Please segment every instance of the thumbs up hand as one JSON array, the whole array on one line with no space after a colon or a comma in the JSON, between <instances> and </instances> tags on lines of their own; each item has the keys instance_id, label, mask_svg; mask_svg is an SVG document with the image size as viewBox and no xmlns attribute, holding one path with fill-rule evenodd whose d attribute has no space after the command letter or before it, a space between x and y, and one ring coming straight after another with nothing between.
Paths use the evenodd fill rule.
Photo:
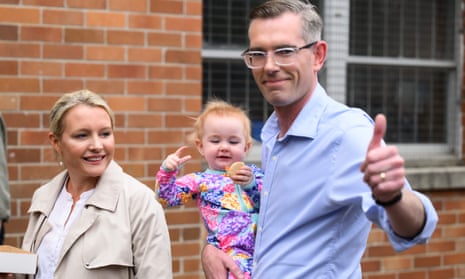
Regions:
<instances>
[{"instance_id":1,"label":"thumbs up hand","mask_svg":"<svg viewBox=\"0 0 465 279\"><path fill-rule=\"evenodd\" d=\"M376 116L373 135L371 142L369 144L365 159L361 166L360 170L364 173L364 181L368 184L372 191L373 195L378 201L385 202L390 201L395 198L404 187L405 179L404 159L400 156L396 147L394 146L385 145L382 140L386 131L386 119L384 115L380 114Z\"/></svg>"}]
</instances>

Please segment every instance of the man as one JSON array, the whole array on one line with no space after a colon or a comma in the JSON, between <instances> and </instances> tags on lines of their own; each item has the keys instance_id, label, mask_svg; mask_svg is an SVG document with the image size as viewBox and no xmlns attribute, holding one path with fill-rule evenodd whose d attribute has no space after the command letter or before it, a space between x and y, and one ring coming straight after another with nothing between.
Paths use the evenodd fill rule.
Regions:
<instances>
[{"instance_id":1,"label":"man","mask_svg":"<svg viewBox=\"0 0 465 279\"><path fill-rule=\"evenodd\" d=\"M322 22L313 5L296 0L271 0L255 8L250 14L249 36L250 46L242 55L265 99L274 107L274 112L267 121L262 131L262 164L265 174L255 246L253 278L325 278L344 279L361 278L360 260L364 252L372 221L386 232L395 250L401 251L419 243L425 243L431 236L437 223L437 215L429 199L420 193L413 191L405 177L404 161L394 146L386 146L382 140L386 129L386 120L382 114L377 117L375 122L362 110L350 108L331 99L318 82L317 74L323 67L327 52L327 43L321 40ZM208 278L226 278L227 268L238 278L243 278L231 260L214 247L207 245L202 254L204 270Z\"/></svg>"},{"instance_id":2,"label":"man","mask_svg":"<svg viewBox=\"0 0 465 279\"><path fill-rule=\"evenodd\" d=\"M6 129L5 125L1 116L0 117L0 246L4 241L4 223L8 220L10 213L10 199L8 179L8 173L6 155L7 139L6 141L7 136Z\"/></svg>"}]
</instances>

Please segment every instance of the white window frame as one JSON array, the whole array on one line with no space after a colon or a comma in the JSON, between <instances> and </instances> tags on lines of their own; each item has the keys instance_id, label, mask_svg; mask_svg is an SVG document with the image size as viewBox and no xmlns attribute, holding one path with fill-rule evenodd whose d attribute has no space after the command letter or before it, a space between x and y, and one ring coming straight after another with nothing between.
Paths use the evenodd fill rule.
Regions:
<instances>
[{"instance_id":1,"label":"white window frame","mask_svg":"<svg viewBox=\"0 0 465 279\"><path fill-rule=\"evenodd\" d=\"M325 22L324 37L328 44L328 55L325 66L326 76L326 89L329 95L342 103L346 103L346 85L347 65L351 63L375 65L408 66L415 66L441 68L456 70L451 72L449 79L450 87L448 102L448 132L446 144L396 144L401 154L409 161L415 164L425 165L446 164L456 164L457 159L462 157L462 149L461 100L463 49L463 35L458 31L462 29L462 0L456 0L456 15L457 21L455 25L457 36L455 50L455 57L460 58L453 61L441 61L437 60L423 61L406 58L380 58L349 55L349 41L350 1L326 0L324 8L324 18Z\"/></svg>"}]
</instances>

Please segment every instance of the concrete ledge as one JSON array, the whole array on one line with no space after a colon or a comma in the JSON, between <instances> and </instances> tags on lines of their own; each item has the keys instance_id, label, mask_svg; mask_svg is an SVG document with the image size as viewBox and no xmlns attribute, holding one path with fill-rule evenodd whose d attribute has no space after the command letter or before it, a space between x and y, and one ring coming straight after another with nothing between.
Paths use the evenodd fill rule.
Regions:
<instances>
[{"instance_id":1,"label":"concrete ledge","mask_svg":"<svg viewBox=\"0 0 465 279\"><path fill-rule=\"evenodd\" d=\"M465 166L441 166L439 167L432 167L410 168L406 168L406 174L407 178L414 189L426 191L427 190L440 190L461 189L465 189Z\"/></svg>"}]
</instances>

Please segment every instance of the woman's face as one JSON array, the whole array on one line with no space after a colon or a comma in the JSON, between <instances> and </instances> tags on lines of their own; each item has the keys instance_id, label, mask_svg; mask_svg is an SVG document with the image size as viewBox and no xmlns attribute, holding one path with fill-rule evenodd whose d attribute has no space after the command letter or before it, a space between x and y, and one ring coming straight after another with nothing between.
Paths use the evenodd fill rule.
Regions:
<instances>
[{"instance_id":1,"label":"woman's face","mask_svg":"<svg viewBox=\"0 0 465 279\"><path fill-rule=\"evenodd\" d=\"M81 104L74 107L67 112L62 120L64 129L60 140L50 133L49 138L54 148L59 155L71 178L80 180L93 179L100 177L103 173L113 158L114 154L115 145L111 119L107 112L102 108Z\"/></svg>"}]
</instances>

